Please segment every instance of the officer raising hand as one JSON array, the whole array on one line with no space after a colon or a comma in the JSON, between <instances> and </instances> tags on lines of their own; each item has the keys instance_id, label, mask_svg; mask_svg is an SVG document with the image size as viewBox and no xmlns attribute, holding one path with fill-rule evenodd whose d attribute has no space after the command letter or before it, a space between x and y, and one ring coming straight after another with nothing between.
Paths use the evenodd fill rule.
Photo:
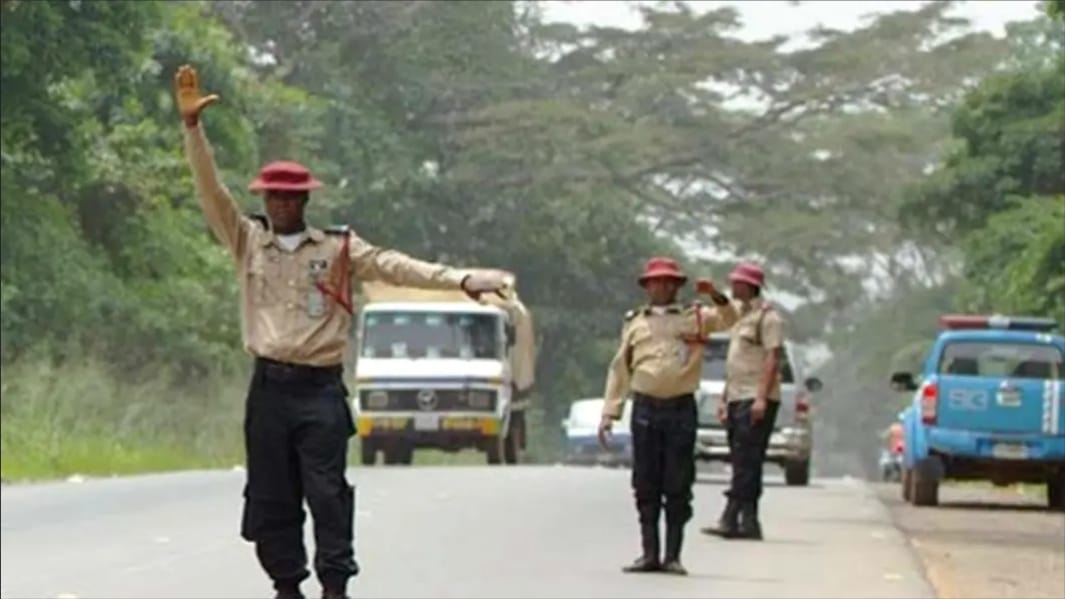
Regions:
<instances>
[{"instance_id":1,"label":"officer raising hand","mask_svg":"<svg viewBox=\"0 0 1065 599\"><path fill-rule=\"evenodd\" d=\"M697 421L697 408L694 396L701 376L703 345L710 332L726 330L738 317L730 301L707 280L699 280L696 290L712 299L714 307L677 303L677 293L687 280L673 259L660 257L649 260L638 282L647 291L648 303L626 314L618 350L610 366L606 385L604 410L598 432L601 444L607 444L613 423L621 415L624 402L631 391L633 406L631 428L634 452L632 482L639 519L643 553L634 563L622 569L626 572L665 572L682 575L687 573L680 561L684 527L691 516L692 487L695 475L694 450ZM658 524L664 498L666 521L666 543L664 561L660 554Z\"/></svg>"},{"instance_id":2,"label":"officer raising hand","mask_svg":"<svg viewBox=\"0 0 1065 599\"><path fill-rule=\"evenodd\" d=\"M459 271L452 267L417 260L396 251L376 247L344 227L323 230L306 225L303 214L312 190L323 186L301 163L279 160L265 165L248 189L263 196L266 216L243 216L228 189L221 183L200 119L203 109L220 100L217 95L201 95L196 70L183 65L175 76L175 96L184 127L185 152L194 177L198 200L209 228L233 257L240 286L244 348L254 356L254 371L246 403L245 436L247 460L242 536L253 543L261 565L273 582L279 598L303 597L298 586L309 575L303 537L304 499L313 515L316 546L314 566L326 599L344 597L349 578L359 573L353 550L354 493L345 476L348 439L354 432L341 370L352 316L351 279L384 281L393 285L434 289L461 289L474 298L485 292L499 292L507 286L502 270Z\"/></svg>"}]
</instances>

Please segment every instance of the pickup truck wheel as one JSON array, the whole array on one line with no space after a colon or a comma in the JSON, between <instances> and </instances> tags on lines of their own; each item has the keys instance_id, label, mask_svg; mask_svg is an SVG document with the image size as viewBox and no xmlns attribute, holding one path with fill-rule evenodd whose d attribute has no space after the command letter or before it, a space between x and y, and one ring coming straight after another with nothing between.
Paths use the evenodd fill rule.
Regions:
<instances>
[{"instance_id":1,"label":"pickup truck wheel","mask_svg":"<svg viewBox=\"0 0 1065 599\"><path fill-rule=\"evenodd\" d=\"M903 500L907 502L912 502L912 469L906 468L902 468L901 483L901 495Z\"/></svg>"},{"instance_id":2,"label":"pickup truck wheel","mask_svg":"<svg viewBox=\"0 0 1065 599\"><path fill-rule=\"evenodd\" d=\"M809 484L810 464L808 460L792 462L785 463L785 481L788 486L806 486Z\"/></svg>"},{"instance_id":3,"label":"pickup truck wheel","mask_svg":"<svg viewBox=\"0 0 1065 599\"><path fill-rule=\"evenodd\" d=\"M912 471L912 501L915 506L934 506L938 505L938 495L939 481L936 477L930 464L922 463L918 463Z\"/></svg>"},{"instance_id":4,"label":"pickup truck wheel","mask_svg":"<svg viewBox=\"0 0 1065 599\"><path fill-rule=\"evenodd\" d=\"M1047 483L1047 492L1048 508L1052 510L1061 511L1065 511L1065 471L1052 478Z\"/></svg>"},{"instance_id":5,"label":"pickup truck wheel","mask_svg":"<svg viewBox=\"0 0 1065 599\"><path fill-rule=\"evenodd\" d=\"M360 441L360 452L361 464L364 466L371 466L375 465L378 450L377 445L372 439L366 438L362 438Z\"/></svg>"}]
</instances>

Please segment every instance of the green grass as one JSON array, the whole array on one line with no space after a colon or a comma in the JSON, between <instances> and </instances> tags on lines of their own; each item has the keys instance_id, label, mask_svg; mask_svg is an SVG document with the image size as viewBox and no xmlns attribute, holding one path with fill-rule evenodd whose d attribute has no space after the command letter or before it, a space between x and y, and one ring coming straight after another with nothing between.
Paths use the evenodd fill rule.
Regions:
<instances>
[{"instance_id":1,"label":"green grass","mask_svg":"<svg viewBox=\"0 0 1065 599\"><path fill-rule=\"evenodd\" d=\"M4 365L0 379L0 476L5 482L56 479L72 475L97 476L124 475L200 468L229 467L243 463L243 407L247 379L244 373L218 374L194 381L177 380L164 370L133 380L118 377L97 360L86 359L79 363L56 365L38 360ZM485 465L485 454L472 450L451 453L429 450L416 450L414 465ZM543 429L542 416L536 409L530 413L530 447L523 459L524 463L551 460L552 441L536 434ZM352 440L348 463L359 465L358 438Z\"/></svg>"},{"instance_id":2,"label":"green grass","mask_svg":"<svg viewBox=\"0 0 1065 599\"><path fill-rule=\"evenodd\" d=\"M243 461L241 436L243 384L237 376L216 376L177 386L165 371L135 382L121 381L98 363L88 359L82 363L59 366L41 362L4 365L0 387L0 476L6 481L51 479L71 475L114 475L233 465Z\"/></svg>"}]
</instances>

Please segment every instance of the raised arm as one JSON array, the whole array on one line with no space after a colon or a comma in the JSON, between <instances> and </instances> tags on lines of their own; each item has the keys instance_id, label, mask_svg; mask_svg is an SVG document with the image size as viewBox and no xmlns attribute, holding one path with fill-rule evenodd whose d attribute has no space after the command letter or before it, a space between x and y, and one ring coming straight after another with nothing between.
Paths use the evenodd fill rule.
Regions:
<instances>
[{"instance_id":1,"label":"raised arm","mask_svg":"<svg viewBox=\"0 0 1065 599\"><path fill-rule=\"evenodd\" d=\"M175 96L184 124L184 139L185 153L193 174L198 200L207 222L215 236L228 248L235 258L240 259L245 251L251 223L241 214L237 205L228 190L220 181L210 146L202 129L199 116L203 109L219 99L216 95L202 96L200 91L197 72L191 66L185 65L180 68L175 76Z\"/></svg>"}]
</instances>

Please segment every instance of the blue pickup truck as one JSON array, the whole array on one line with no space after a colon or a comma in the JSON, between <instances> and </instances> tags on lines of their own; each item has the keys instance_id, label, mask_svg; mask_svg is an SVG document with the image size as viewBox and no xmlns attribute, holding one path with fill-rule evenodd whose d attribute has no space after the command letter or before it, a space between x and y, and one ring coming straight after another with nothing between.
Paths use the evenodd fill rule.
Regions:
<instances>
[{"instance_id":1,"label":"blue pickup truck","mask_svg":"<svg viewBox=\"0 0 1065 599\"><path fill-rule=\"evenodd\" d=\"M1065 336L1051 333L1056 323L1049 319L995 316L950 315L940 318L941 331L924 362L923 370L918 377L905 371L892 374L892 389L915 392L912 403L902 414L904 442L902 496L918 507L938 504L938 487L942 480L988 480L997 486L1018 483L1046 484L1049 508L1065 510L1065 366Z\"/></svg>"}]
</instances>

